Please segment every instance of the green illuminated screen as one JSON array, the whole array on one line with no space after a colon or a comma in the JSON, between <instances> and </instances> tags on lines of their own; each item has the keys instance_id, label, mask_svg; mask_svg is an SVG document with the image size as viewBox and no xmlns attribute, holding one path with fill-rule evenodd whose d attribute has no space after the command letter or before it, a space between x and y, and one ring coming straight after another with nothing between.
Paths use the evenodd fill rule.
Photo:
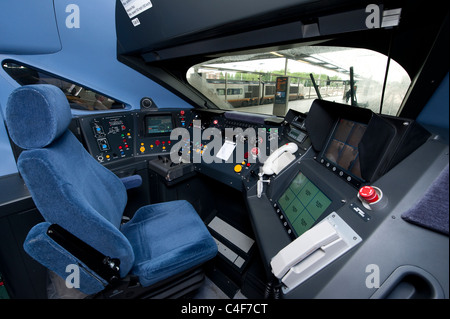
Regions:
<instances>
[{"instance_id":1,"label":"green illuminated screen","mask_svg":"<svg viewBox=\"0 0 450 319\"><path fill-rule=\"evenodd\" d=\"M299 173L279 199L278 202L296 234L299 236L312 227L314 223L331 204L331 200L326 196L306 177L301 173Z\"/></svg>"}]
</instances>

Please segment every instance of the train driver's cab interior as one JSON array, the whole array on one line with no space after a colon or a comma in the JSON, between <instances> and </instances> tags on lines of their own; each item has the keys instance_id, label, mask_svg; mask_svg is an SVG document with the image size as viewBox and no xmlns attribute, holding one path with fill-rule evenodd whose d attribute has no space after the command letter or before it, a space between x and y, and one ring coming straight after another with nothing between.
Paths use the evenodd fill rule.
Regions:
<instances>
[{"instance_id":1,"label":"train driver's cab interior","mask_svg":"<svg viewBox=\"0 0 450 319\"><path fill-rule=\"evenodd\" d=\"M239 1L183 0L52 1L6 0L0 7L0 40L0 299L183 299L264 300L269 308L272 299L449 299L449 82L449 12L446 4L405 1ZM36 14L30 18L20 6L22 2Z\"/></svg>"}]
</instances>

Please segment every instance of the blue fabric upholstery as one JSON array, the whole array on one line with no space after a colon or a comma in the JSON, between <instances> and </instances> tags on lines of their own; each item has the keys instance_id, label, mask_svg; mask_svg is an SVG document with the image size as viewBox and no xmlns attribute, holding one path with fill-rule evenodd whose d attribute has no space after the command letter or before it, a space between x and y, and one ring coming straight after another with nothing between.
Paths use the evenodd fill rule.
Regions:
<instances>
[{"instance_id":1,"label":"blue fabric upholstery","mask_svg":"<svg viewBox=\"0 0 450 319\"><path fill-rule=\"evenodd\" d=\"M142 185L142 177L139 175L131 175L133 176L129 176L121 178L121 180L127 190L129 189L136 188Z\"/></svg>"},{"instance_id":2,"label":"blue fabric upholstery","mask_svg":"<svg viewBox=\"0 0 450 319\"><path fill-rule=\"evenodd\" d=\"M20 88L13 92L8 101L6 112L7 125L12 139L16 144L25 149L18 158L18 167L36 205L46 222L37 226L31 230L24 245L27 252L34 258L63 277L68 263L84 264L51 240L45 233L45 227L50 223L59 225L89 245L105 255L120 260L120 276L124 277L131 272L140 278L142 286L147 286L200 264L217 254L217 246L199 216L190 204L185 201L177 201L147 206L140 209L131 220L120 229L122 216L127 200L127 194L124 184L117 176L100 164L88 153L71 132L67 129L71 118L69 105L64 95L58 88L48 85L33 85ZM85 268L82 277L82 291L89 294L100 291L103 287L89 269Z\"/></svg>"},{"instance_id":3,"label":"blue fabric upholstery","mask_svg":"<svg viewBox=\"0 0 450 319\"><path fill-rule=\"evenodd\" d=\"M9 133L14 142L20 147L26 149L45 147L65 132L72 118L70 108L63 92L58 88L52 85L29 85L14 90L8 99L7 105L14 105L14 107L7 107L5 115Z\"/></svg>"},{"instance_id":4,"label":"blue fabric upholstery","mask_svg":"<svg viewBox=\"0 0 450 319\"><path fill-rule=\"evenodd\" d=\"M122 226L122 231L129 240L134 250L136 261L131 272L138 276L142 285L148 286L181 272L187 270L212 258L217 254L217 247L214 240L190 203L180 200L142 207L136 213L132 220Z\"/></svg>"},{"instance_id":5,"label":"blue fabric upholstery","mask_svg":"<svg viewBox=\"0 0 450 319\"><path fill-rule=\"evenodd\" d=\"M427 228L434 231L442 233L448 236L449 234L449 165L447 165L437 178L433 182L427 190L422 198L412 207L401 215L403 219L414 224Z\"/></svg>"},{"instance_id":6,"label":"blue fabric upholstery","mask_svg":"<svg viewBox=\"0 0 450 319\"><path fill-rule=\"evenodd\" d=\"M39 263L52 270L62 278L66 278L70 273L66 271L68 265L82 265L79 267L80 273L79 282L80 286L79 290L86 294L93 294L104 289L104 288L108 283L100 277L94 278L91 274L95 272L93 271L83 263L77 259L47 235L47 230L51 224L47 222L43 222L33 227L28 234L24 244L25 251L36 259Z\"/></svg>"},{"instance_id":7,"label":"blue fabric upholstery","mask_svg":"<svg viewBox=\"0 0 450 319\"><path fill-rule=\"evenodd\" d=\"M134 260L133 250L127 239L119 230L123 212L127 199L125 187L118 177L100 164L85 151L83 147L69 130L49 147L39 149L34 149L22 152L18 160L18 167L37 207L46 221L59 225L73 234L105 255L121 260L121 276L126 275L132 267Z\"/></svg>"}]
</instances>

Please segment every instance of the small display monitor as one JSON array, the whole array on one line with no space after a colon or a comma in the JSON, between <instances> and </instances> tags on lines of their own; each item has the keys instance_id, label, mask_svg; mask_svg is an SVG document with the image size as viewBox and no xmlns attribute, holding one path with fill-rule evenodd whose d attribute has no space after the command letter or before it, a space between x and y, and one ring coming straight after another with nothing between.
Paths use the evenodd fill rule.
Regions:
<instances>
[{"instance_id":1,"label":"small display monitor","mask_svg":"<svg viewBox=\"0 0 450 319\"><path fill-rule=\"evenodd\" d=\"M362 138L366 129L367 125L344 119L340 119L327 146L323 156L326 160L350 174L362 180L360 168L358 145Z\"/></svg>"},{"instance_id":2,"label":"small display monitor","mask_svg":"<svg viewBox=\"0 0 450 319\"><path fill-rule=\"evenodd\" d=\"M291 230L297 236L301 235L312 227L316 221L327 209L331 205L332 201L314 184L300 171L277 201L278 206L282 211L285 218L289 224Z\"/></svg>"},{"instance_id":3,"label":"small display monitor","mask_svg":"<svg viewBox=\"0 0 450 319\"><path fill-rule=\"evenodd\" d=\"M147 136L150 135L160 135L169 134L171 133L173 129L173 124L172 117L169 113L169 115L149 115L145 117L145 133Z\"/></svg>"}]
</instances>

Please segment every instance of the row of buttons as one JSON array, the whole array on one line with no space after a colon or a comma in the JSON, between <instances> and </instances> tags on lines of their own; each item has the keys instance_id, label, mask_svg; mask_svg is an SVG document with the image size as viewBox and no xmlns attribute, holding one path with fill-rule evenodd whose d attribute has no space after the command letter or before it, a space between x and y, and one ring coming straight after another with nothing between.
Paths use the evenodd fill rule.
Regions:
<instances>
[{"instance_id":1,"label":"row of buttons","mask_svg":"<svg viewBox=\"0 0 450 319\"><path fill-rule=\"evenodd\" d=\"M154 144L150 144L149 146L151 150L158 148L162 149L164 151L171 145L171 141L163 141L158 140L154 141ZM141 142L140 145L140 149L139 149L141 153L145 153L146 150L145 143Z\"/></svg>"},{"instance_id":2,"label":"row of buttons","mask_svg":"<svg viewBox=\"0 0 450 319\"><path fill-rule=\"evenodd\" d=\"M225 122L225 126L228 127L236 127L247 128L251 127L256 128L259 126L255 124L252 124L248 123L232 120L228 120L228 118Z\"/></svg>"},{"instance_id":3,"label":"row of buttons","mask_svg":"<svg viewBox=\"0 0 450 319\"><path fill-rule=\"evenodd\" d=\"M326 161L322 158L321 160L320 158L320 163L323 164L326 168L330 170L341 178L345 180L351 184L357 187L361 186L361 182L357 179L353 177L339 168Z\"/></svg>"},{"instance_id":4,"label":"row of buttons","mask_svg":"<svg viewBox=\"0 0 450 319\"><path fill-rule=\"evenodd\" d=\"M277 204L275 203L273 206L279 218L287 232L289 236L293 239L296 237L291 228L289 224L285 219L283 214Z\"/></svg>"}]
</instances>

